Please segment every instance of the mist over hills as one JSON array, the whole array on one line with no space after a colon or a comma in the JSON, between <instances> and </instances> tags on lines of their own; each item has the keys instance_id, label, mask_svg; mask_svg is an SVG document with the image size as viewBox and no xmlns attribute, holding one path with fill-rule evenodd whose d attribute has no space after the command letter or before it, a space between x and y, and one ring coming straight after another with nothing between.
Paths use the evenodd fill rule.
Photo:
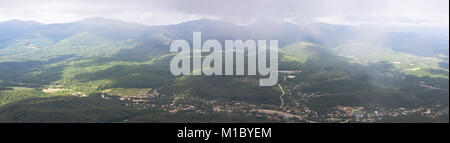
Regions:
<instances>
[{"instance_id":1,"label":"mist over hills","mask_svg":"<svg viewBox=\"0 0 450 143\"><path fill-rule=\"evenodd\" d=\"M333 25L321 23L315 23L307 25L297 25L290 23L259 23L251 25L241 26L225 22L206 19L195 20L173 25L157 26L149 26L133 23L129 23L121 21L97 17L71 23L51 24L46 25L31 21L27 21L13 20L0 23L1 33L0 38L1 48L5 48L9 44L15 41L11 40L18 38L29 38L38 35L46 38L54 42L60 41L76 34L85 32L104 37L116 41L131 39L153 38L190 39L194 31L202 31L204 39L216 39L220 40L229 39L279 39L281 47L297 41L306 41L334 47L347 41L359 38L358 27L338 25ZM379 40L385 41L382 46L387 46L401 52L408 52L425 56L435 56L441 54L448 55L448 36L435 34L428 34L412 32L396 32L393 29L392 32L386 32ZM434 49L428 51L429 47ZM373 31L364 31L368 33Z\"/></svg>"}]
</instances>

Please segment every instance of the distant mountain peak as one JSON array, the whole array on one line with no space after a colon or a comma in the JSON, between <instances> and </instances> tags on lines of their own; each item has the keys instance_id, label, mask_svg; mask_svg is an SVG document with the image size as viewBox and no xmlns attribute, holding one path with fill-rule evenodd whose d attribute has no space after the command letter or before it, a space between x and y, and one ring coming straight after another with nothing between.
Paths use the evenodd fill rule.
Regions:
<instances>
[{"instance_id":1,"label":"distant mountain peak","mask_svg":"<svg viewBox=\"0 0 450 143\"><path fill-rule=\"evenodd\" d=\"M9 24L20 24L35 25L43 25L40 23L35 21L25 20L16 19L12 19L7 21L1 22L0 23L1 24L6 24L4 23Z\"/></svg>"}]
</instances>

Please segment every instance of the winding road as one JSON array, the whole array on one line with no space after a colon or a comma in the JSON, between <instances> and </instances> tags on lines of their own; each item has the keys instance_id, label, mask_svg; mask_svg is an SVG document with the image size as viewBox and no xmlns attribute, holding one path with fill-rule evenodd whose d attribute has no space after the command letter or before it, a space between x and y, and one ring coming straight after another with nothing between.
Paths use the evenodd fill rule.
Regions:
<instances>
[{"instance_id":1,"label":"winding road","mask_svg":"<svg viewBox=\"0 0 450 143\"><path fill-rule=\"evenodd\" d=\"M284 104L284 100L283 97L285 94L285 92L280 84L278 84L281 91L282 91L282 95L280 95L281 103L280 108L282 108Z\"/></svg>"}]
</instances>

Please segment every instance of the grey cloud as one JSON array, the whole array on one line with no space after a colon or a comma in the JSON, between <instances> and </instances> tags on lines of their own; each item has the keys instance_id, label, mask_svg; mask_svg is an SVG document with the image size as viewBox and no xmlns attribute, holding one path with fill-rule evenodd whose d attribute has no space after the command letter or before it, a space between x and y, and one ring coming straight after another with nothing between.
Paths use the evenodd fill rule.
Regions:
<instances>
[{"instance_id":1,"label":"grey cloud","mask_svg":"<svg viewBox=\"0 0 450 143\"><path fill-rule=\"evenodd\" d=\"M22 0L8 1L0 0L0 20L15 18L41 21L46 23L61 22L73 20L73 21L89 17L98 16L142 23L151 25L158 24L170 24L198 18L214 18L237 23L248 23L262 21L268 21L279 22L288 19L292 22L301 23L305 23L320 20L331 23L344 24L360 23L367 24L423 24L444 26L448 27L449 19L449 0L129 0L125 1L121 0L69 0L65 1L55 0L44 0L36 1Z\"/></svg>"}]
</instances>

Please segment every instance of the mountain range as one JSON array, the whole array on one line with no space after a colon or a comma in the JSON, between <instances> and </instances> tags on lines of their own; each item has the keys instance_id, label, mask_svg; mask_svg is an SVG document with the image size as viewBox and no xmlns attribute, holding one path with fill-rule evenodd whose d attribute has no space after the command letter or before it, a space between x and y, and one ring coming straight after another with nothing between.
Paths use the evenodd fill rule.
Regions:
<instances>
[{"instance_id":1,"label":"mountain range","mask_svg":"<svg viewBox=\"0 0 450 143\"><path fill-rule=\"evenodd\" d=\"M373 112L386 112L386 117L382 119L366 120L372 122L419 121L448 122L449 87L448 82L449 39L447 34L440 34L434 31L428 32L402 30L398 29L381 33L370 33L378 30L365 30L360 26L333 25L322 23L314 23L306 25L298 25L290 23L258 23L250 25L238 25L221 21L203 19L172 25L151 26L102 18L92 18L70 23L46 24L30 21L13 20L0 23L0 122L269 122L278 121L274 117L264 118L269 114L263 111L268 110L280 112L278 116L289 114L289 118L280 121L307 122L311 121L332 122L328 114L338 112L337 107L346 106L354 108L364 107L364 113ZM298 71L291 75L280 74L279 86L269 87L259 87L256 83L257 76L247 76L226 77L222 76L183 76L177 77L170 74L169 67L170 60L173 55L169 52L170 42L179 39L192 40L192 32L202 32L202 40L215 39L219 41L240 39L269 40L278 40L280 49L280 71ZM401 109L418 110L417 113L398 117L387 116L389 112ZM436 115L424 116L425 109L436 110ZM339 117L343 121L348 120L357 121L352 117ZM287 95L280 96L285 90Z\"/></svg>"}]
</instances>

